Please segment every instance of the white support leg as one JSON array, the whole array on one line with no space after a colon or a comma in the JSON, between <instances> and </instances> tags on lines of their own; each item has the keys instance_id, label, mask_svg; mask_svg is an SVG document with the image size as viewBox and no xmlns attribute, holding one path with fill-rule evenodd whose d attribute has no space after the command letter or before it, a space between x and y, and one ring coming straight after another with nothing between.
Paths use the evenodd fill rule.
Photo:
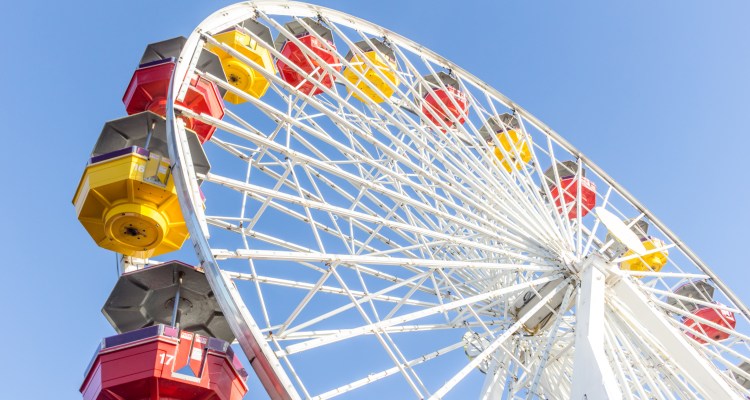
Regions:
<instances>
[{"instance_id":1,"label":"white support leg","mask_svg":"<svg viewBox=\"0 0 750 400\"><path fill-rule=\"evenodd\" d=\"M485 381L482 389L480 399L483 400L501 400L504 388L500 381L501 375L501 369L498 367L497 358L492 358L485 377Z\"/></svg>"},{"instance_id":2,"label":"white support leg","mask_svg":"<svg viewBox=\"0 0 750 400\"><path fill-rule=\"evenodd\" d=\"M596 258L586 264L581 275L581 288L579 292L576 315L577 319L576 328L574 366L573 370L571 400L583 400L618 399L622 398L621 392L610 364L604 351L604 338L605 276L594 264L600 264L604 265L604 261Z\"/></svg>"},{"instance_id":3,"label":"white support leg","mask_svg":"<svg viewBox=\"0 0 750 400\"><path fill-rule=\"evenodd\" d=\"M715 366L703 356L690 344L687 336L674 327L663 314L652 305L644 294L637 287L635 283L626 278L622 278L612 286L617 302L618 311L624 314L630 324L638 324L644 342L648 343L673 362L680 375L705 398L716 399L737 399L741 398L725 381Z\"/></svg>"}]
</instances>

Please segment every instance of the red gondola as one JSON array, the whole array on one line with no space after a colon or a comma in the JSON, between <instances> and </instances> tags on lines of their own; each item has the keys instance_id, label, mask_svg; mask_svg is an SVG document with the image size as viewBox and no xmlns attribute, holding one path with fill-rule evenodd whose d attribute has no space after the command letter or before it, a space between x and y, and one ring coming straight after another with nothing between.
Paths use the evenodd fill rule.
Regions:
<instances>
[{"instance_id":1,"label":"red gondola","mask_svg":"<svg viewBox=\"0 0 750 400\"><path fill-rule=\"evenodd\" d=\"M704 335L716 341L721 341L727 339L730 335L727 331L735 329L736 321L734 314L730 311L709 307L700 307L692 313L695 317L707 320L723 328L723 330L697 319L691 318L685 318L683 324L692 330L686 332L688 336L702 344L707 343L703 336Z\"/></svg>"},{"instance_id":2,"label":"red gondola","mask_svg":"<svg viewBox=\"0 0 750 400\"><path fill-rule=\"evenodd\" d=\"M84 400L108 400L112 399L149 400L155 399L176 400L205 399L210 400L241 400L248 390L246 382L247 374L228 343L222 340L199 335L164 325L156 325L150 327L106 338L87 371L85 379L80 389Z\"/></svg>"},{"instance_id":3,"label":"red gondola","mask_svg":"<svg viewBox=\"0 0 750 400\"><path fill-rule=\"evenodd\" d=\"M162 116L166 115L167 92L172 73L175 67L175 59L170 58L141 65L133 75L123 98L127 113L130 115L144 111L151 111ZM213 83L196 75L191 81L184 99L176 103L198 114L205 114L217 119L224 118L224 107L218 87ZM202 143L209 140L216 128L191 117L182 116L182 120L186 123L186 128L195 131Z\"/></svg>"},{"instance_id":4,"label":"red gondola","mask_svg":"<svg viewBox=\"0 0 750 400\"><path fill-rule=\"evenodd\" d=\"M322 67L322 62L307 54L297 44L280 34L274 42L276 49L293 64L304 71L302 75L281 59L276 60L276 65L282 79L302 92L311 95L321 94L323 90L315 85L314 80L330 89L333 85L334 77ZM320 57L324 63L337 71L341 71L341 64L336 52L331 30L309 18L305 18L301 21L318 35L313 34L297 20L285 24L285 28L291 32L301 43L316 55Z\"/></svg>"},{"instance_id":5,"label":"red gondola","mask_svg":"<svg viewBox=\"0 0 750 400\"><path fill-rule=\"evenodd\" d=\"M449 127L454 126L454 118L460 125L465 122L468 111L468 100L465 94L459 90L458 81L454 78L444 72L438 72L436 76L432 74L428 74L423 77L432 90L432 94L427 88L423 88L422 93L423 100L422 107L422 111L429 120L440 128L442 120Z\"/></svg>"},{"instance_id":6,"label":"red gondola","mask_svg":"<svg viewBox=\"0 0 750 400\"><path fill-rule=\"evenodd\" d=\"M596 205L596 184L585 177L585 169L582 169L580 179L576 176L578 168L578 164L574 161L566 161L561 163L556 164L559 182L556 181L555 173L553 167L546 170L544 174L548 185L550 186L550 193L554 201L558 212L562 212L567 211L566 215L570 219L578 218L578 206L577 202L580 188L581 217L586 216Z\"/></svg>"}]
</instances>

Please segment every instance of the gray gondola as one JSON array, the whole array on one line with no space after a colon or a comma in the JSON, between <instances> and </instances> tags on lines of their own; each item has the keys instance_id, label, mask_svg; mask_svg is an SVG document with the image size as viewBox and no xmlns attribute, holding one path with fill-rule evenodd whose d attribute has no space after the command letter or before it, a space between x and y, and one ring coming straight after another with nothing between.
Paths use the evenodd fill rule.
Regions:
<instances>
[{"instance_id":1,"label":"gray gondola","mask_svg":"<svg viewBox=\"0 0 750 400\"><path fill-rule=\"evenodd\" d=\"M641 219L633 223L633 219L630 219L623 221L626 226L630 226L631 231L636 234L639 240L643 241L648 239L648 233L649 225L647 221ZM627 247L617 239L609 231L605 238L605 244L612 240L614 241L612 245L609 248L614 257L618 257L625 253L628 249Z\"/></svg>"},{"instance_id":2,"label":"gray gondola","mask_svg":"<svg viewBox=\"0 0 750 400\"><path fill-rule=\"evenodd\" d=\"M172 261L126 273L119 278L104 306L102 312L114 328L120 333L158 324L172 325L176 322L180 329L221 339L231 343L235 338L214 296L205 274L199 269L177 261ZM177 303L177 311L175 314L175 303Z\"/></svg>"},{"instance_id":3,"label":"gray gondola","mask_svg":"<svg viewBox=\"0 0 750 400\"><path fill-rule=\"evenodd\" d=\"M703 302L713 302L713 297L715 288L704 280L697 280L684 283L671 290L674 294ZM667 296L666 300L668 305L693 313L700 305L688 300Z\"/></svg>"},{"instance_id":4,"label":"gray gondola","mask_svg":"<svg viewBox=\"0 0 750 400\"><path fill-rule=\"evenodd\" d=\"M366 53L371 51L376 50L381 54L385 56L389 61L394 62L396 58L395 57L395 51L383 41L372 38L368 40L370 41L365 40L354 43L354 46L359 49L362 53ZM345 59L351 61L352 57L358 54L350 50L346 55Z\"/></svg>"},{"instance_id":5,"label":"gray gondola","mask_svg":"<svg viewBox=\"0 0 750 400\"><path fill-rule=\"evenodd\" d=\"M550 327L554 320L553 316L560 311L566 291L565 287L554 295L548 302L546 307L542 307L527 319L523 325L524 330L533 335ZM548 282L536 288L537 295L533 289L529 289L516 299L510 310L511 316L517 321L526 316L531 310L535 306L547 295L553 291L566 278L561 278ZM573 305L572 299L562 312L567 312Z\"/></svg>"},{"instance_id":6,"label":"gray gondola","mask_svg":"<svg viewBox=\"0 0 750 400\"><path fill-rule=\"evenodd\" d=\"M425 80L425 85L418 86L418 92L420 98L424 98L429 92L425 86L426 85L434 91L439 90L443 88L443 86L448 87L452 87L457 90L459 86L458 80L454 77L443 71L440 71L434 74L429 73L421 77Z\"/></svg>"},{"instance_id":7,"label":"gray gondola","mask_svg":"<svg viewBox=\"0 0 750 400\"><path fill-rule=\"evenodd\" d=\"M561 179L574 176L577 174L578 168L578 163L575 161L565 161L561 162L557 162L554 167L549 167L544 173L545 180L546 184L550 187L557 186L557 182L555 176L555 169L557 170L558 178ZM586 170L581 168L581 173L582 177L586 177Z\"/></svg>"},{"instance_id":8,"label":"gray gondola","mask_svg":"<svg viewBox=\"0 0 750 400\"><path fill-rule=\"evenodd\" d=\"M319 36L330 43L333 43L333 34L331 30L320 23L310 18L302 18L302 23L296 20L291 21L283 25L294 37L299 38L310 34L310 30L311 30ZM289 39L285 34L279 33L273 43L276 50L280 52ZM311 29L309 30L303 25L306 25Z\"/></svg>"}]
</instances>

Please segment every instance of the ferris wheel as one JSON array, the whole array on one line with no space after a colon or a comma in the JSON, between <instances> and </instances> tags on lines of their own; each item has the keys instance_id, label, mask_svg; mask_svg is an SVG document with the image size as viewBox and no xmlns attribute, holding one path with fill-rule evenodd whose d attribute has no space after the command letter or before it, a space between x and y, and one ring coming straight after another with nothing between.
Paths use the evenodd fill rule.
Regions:
<instances>
[{"instance_id":1,"label":"ferris wheel","mask_svg":"<svg viewBox=\"0 0 750 400\"><path fill-rule=\"evenodd\" d=\"M108 123L92 155L91 172L115 150L138 144L158 159L140 168L178 196L172 202L151 191L137 207L77 204L80 219L101 246L126 254L136 270L153 263L147 260L179 248L188 236L210 286L203 297L216 303L227 329L202 325L204 334L236 341L271 399L457 398L462 399L743 398L750 395L750 309L685 245L649 211L565 139L507 97L448 60L407 39L374 24L340 12L308 4L273 0L260 0L227 7L206 18L189 37L150 45L124 98L131 118ZM158 67L171 78L166 96L156 99L149 91ZM193 305L182 298L178 287L171 322ZM130 125L148 127L143 137L126 136ZM103 223L80 217L89 208L104 216ZM129 199L142 197L145 185L127 187ZM179 272L180 286L193 270L178 265ZM104 311L115 326L117 306Z\"/></svg>"}]
</instances>

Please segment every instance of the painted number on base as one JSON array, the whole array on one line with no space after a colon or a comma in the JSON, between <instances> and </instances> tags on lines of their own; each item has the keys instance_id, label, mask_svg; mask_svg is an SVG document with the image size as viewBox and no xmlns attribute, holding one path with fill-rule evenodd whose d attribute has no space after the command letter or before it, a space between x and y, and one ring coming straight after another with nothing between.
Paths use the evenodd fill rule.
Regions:
<instances>
[{"instance_id":1,"label":"painted number on base","mask_svg":"<svg viewBox=\"0 0 750 400\"><path fill-rule=\"evenodd\" d=\"M166 365L171 365L175 357L174 355L164 354L166 353L162 353L158 356L160 356L160 363Z\"/></svg>"}]
</instances>

